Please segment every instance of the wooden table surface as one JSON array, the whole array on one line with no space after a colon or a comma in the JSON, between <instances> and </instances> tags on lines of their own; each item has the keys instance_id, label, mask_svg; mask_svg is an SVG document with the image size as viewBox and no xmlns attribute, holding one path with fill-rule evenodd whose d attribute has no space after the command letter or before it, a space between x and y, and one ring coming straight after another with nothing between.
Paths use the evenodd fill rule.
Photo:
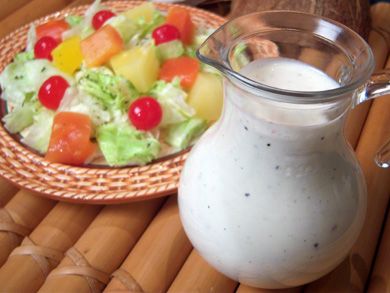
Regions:
<instances>
[{"instance_id":1,"label":"wooden table surface","mask_svg":"<svg viewBox=\"0 0 390 293\"><path fill-rule=\"evenodd\" d=\"M101 292L199 292L267 292L272 290L253 289L239 284L214 271L192 248L180 224L175 196L144 202L113 206L79 205L55 202L19 189L0 178L0 292ZM346 135L354 149L364 172L368 189L368 211L364 227L348 258L330 274L317 281L302 287L282 290L275 292L390 292L390 216L389 212L390 170L378 168L373 161L374 154L390 135L390 95L360 105L351 112L346 125ZM67 7L90 3L87 0L0 0L0 39L22 25L39 17ZM368 41L373 49L378 69L390 66L389 50L390 30L390 4L379 3L371 7L371 13L374 26L382 28L372 30Z\"/></svg>"}]
</instances>

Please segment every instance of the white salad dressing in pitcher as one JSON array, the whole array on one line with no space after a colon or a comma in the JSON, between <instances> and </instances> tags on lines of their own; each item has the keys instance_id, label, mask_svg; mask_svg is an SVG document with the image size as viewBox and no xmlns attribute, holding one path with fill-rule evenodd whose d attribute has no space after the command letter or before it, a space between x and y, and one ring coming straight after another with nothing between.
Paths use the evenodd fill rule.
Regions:
<instances>
[{"instance_id":1,"label":"white salad dressing in pitcher","mask_svg":"<svg viewBox=\"0 0 390 293\"><path fill-rule=\"evenodd\" d=\"M360 169L343 137L342 128L346 109L341 109L339 114L334 120L329 118L321 105L317 106L301 104L284 105L283 103L257 97L241 89L231 82L226 82L224 112L222 117L201 139L193 149L182 172L179 190L179 205L182 222L193 245L208 262L227 276L249 285L270 288L279 288L299 285L318 278L331 270L341 262L356 239L363 223L366 203L364 183ZM300 91L321 91L339 87L338 83L321 71L300 61L284 58L268 58L253 61L240 70L241 75L263 84L282 89Z\"/></svg>"}]
</instances>

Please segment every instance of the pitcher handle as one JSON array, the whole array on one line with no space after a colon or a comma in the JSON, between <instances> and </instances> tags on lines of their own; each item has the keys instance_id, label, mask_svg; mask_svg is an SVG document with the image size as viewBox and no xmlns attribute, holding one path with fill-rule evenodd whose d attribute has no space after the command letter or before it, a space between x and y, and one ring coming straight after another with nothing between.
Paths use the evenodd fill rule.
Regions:
<instances>
[{"instance_id":1,"label":"pitcher handle","mask_svg":"<svg viewBox=\"0 0 390 293\"><path fill-rule=\"evenodd\" d=\"M371 78L368 83L366 90L366 98L363 100L371 99L388 94L390 94L390 68L389 68L378 71L376 71L371 77Z\"/></svg>"},{"instance_id":2,"label":"pitcher handle","mask_svg":"<svg viewBox=\"0 0 390 293\"><path fill-rule=\"evenodd\" d=\"M375 159L376 164L381 167L384 168L388 168L390 165L390 140L388 140L380 149L377 153Z\"/></svg>"},{"instance_id":3,"label":"pitcher handle","mask_svg":"<svg viewBox=\"0 0 390 293\"><path fill-rule=\"evenodd\" d=\"M390 69L389 68L374 72L371 78L367 85L366 92L366 96L365 100L371 99L385 95L390 94ZM380 148L375 157L375 161L378 166L384 168L388 168L390 165L390 139Z\"/></svg>"}]
</instances>

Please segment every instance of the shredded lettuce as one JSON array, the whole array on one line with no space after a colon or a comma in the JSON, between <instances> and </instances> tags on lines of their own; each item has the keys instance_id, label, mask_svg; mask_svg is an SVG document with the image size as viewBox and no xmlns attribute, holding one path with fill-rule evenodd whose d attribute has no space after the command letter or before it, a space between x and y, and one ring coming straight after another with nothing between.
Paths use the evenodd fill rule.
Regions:
<instances>
[{"instance_id":1,"label":"shredded lettuce","mask_svg":"<svg viewBox=\"0 0 390 293\"><path fill-rule=\"evenodd\" d=\"M196 49L205 42L208 37L215 32L215 28L199 28L194 38L193 45Z\"/></svg>"},{"instance_id":2,"label":"shredded lettuce","mask_svg":"<svg viewBox=\"0 0 390 293\"><path fill-rule=\"evenodd\" d=\"M182 42L178 40L172 40L172 41L161 44L156 47L157 51L157 54L160 60L163 61L167 59L174 58L178 57L184 54L184 48Z\"/></svg>"},{"instance_id":3,"label":"shredded lettuce","mask_svg":"<svg viewBox=\"0 0 390 293\"><path fill-rule=\"evenodd\" d=\"M108 110L104 108L102 104L94 98L89 95L79 91L74 87L69 87L66 91L57 112L75 112L84 114L88 115L91 119L94 126L97 126L108 122L112 120L112 114Z\"/></svg>"},{"instance_id":4,"label":"shredded lettuce","mask_svg":"<svg viewBox=\"0 0 390 293\"><path fill-rule=\"evenodd\" d=\"M47 151L50 139L53 121L55 112L47 109L43 107L40 107L39 111L34 115L33 120L33 124L29 127L25 129L21 132L22 138L21 142L25 144L43 154Z\"/></svg>"},{"instance_id":5,"label":"shredded lettuce","mask_svg":"<svg viewBox=\"0 0 390 293\"><path fill-rule=\"evenodd\" d=\"M36 29L35 25L31 24L29 29L27 33L26 50L28 52L33 52L37 37L36 36Z\"/></svg>"},{"instance_id":6,"label":"shredded lettuce","mask_svg":"<svg viewBox=\"0 0 390 293\"><path fill-rule=\"evenodd\" d=\"M103 125L97 128L97 141L102 152L108 164L112 166L121 166L135 164L145 164L156 158L160 150L160 142L147 132L141 132L135 129L127 122L123 122L121 123L111 123Z\"/></svg>"},{"instance_id":7,"label":"shredded lettuce","mask_svg":"<svg viewBox=\"0 0 390 293\"><path fill-rule=\"evenodd\" d=\"M83 17L78 15L69 15L65 17L65 21L72 27L74 27L78 25L83 21Z\"/></svg>"},{"instance_id":8,"label":"shredded lettuce","mask_svg":"<svg viewBox=\"0 0 390 293\"><path fill-rule=\"evenodd\" d=\"M20 63L32 60L34 59L34 52L30 51L23 51L25 52L21 52L15 55L14 60L14 62L18 62Z\"/></svg>"},{"instance_id":9,"label":"shredded lettuce","mask_svg":"<svg viewBox=\"0 0 390 293\"><path fill-rule=\"evenodd\" d=\"M206 121L202 119L194 117L187 120L183 122L170 126L167 130L167 134L165 138L165 141L172 146L176 147L180 149L183 149L189 146L192 141L205 131L208 125Z\"/></svg>"},{"instance_id":10,"label":"shredded lettuce","mask_svg":"<svg viewBox=\"0 0 390 293\"><path fill-rule=\"evenodd\" d=\"M112 71L105 67L99 67L90 69L84 68L76 74L77 86L79 90L98 100L106 109L126 111L130 103L140 95L130 81L119 75L114 75Z\"/></svg>"},{"instance_id":11,"label":"shredded lettuce","mask_svg":"<svg viewBox=\"0 0 390 293\"><path fill-rule=\"evenodd\" d=\"M164 23L165 19L165 18L160 11L156 10L153 11L153 16L152 21L146 21L144 17L139 17L136 21L137 33L133 35L128 43L128 46L131 47L136 46L143 45L147 43L152 42L151 33L154 29Z\"/></svg>"},{"instance_id":12,"label":"shredded lettuce","mask_svg":"<svg viewBox=\"0 0 390 293\"><path fill-rule=\"evenodd\" d=\"M59 75L65 78L69 84L73 84L73 79L69 76L60 71L53 66L52 63L45 59L37 59L24 62L20 62L16 61L9 64L0 75L0 85L2 89L2 98L7 101L12 103L15 106L21 106L23 103L27 95L33 94L37 92L44 81L48 78L54 75Z\"/></svg>"},{"instance_id":13,"label":"shredded lettuce","mask_svg":"<svg viewBox=\"0 0 390 293\"><path fill-rule=\"evenodd\" d=\"M160 80L158 80L152 88L150 92L151 95L157 98L163 109L163 118L160 126L163 127L171 124L175 124L186 120L191 117L195 115L195 110L190 106L186 103L187 95L185 91L180 88L180 79L176 79L170 83Z\"/></svg>"},{"instance_id":14,"label":"shredded lettuce","mask_svg":"<svg viewBox=\"0 0 390 293\"><path fill-rule=\"evenodd\" d=\"M186 47L185 50L185 54L190 57L195 58L196 58L196 49L192 47Z\"/></svg>"},{"instance_id":15,"label":"shredded lettuce","mask_svg":"<svg viewBox=\"0 0 390 293\"><path fill-rule=\"evenodd\" d=\"M101 0L95 0L88 8L85 12L84 17L84 24L91 26L92 24L92 20L94 16L98 11L106 9L101 3Z\"/></svg>"},{"instance_id":16,"label":"shredded lettuce","mask_svg":"<svg viewBox=\"0 0 390 293\"><path fill-rule=\"evenodd\" d=\"M36 111L37 106L36 104L38 103L26 103L23 105L15 108L10 112L5 115L2 120L4 123L6 129L11 133L17 133L21 131L27 127L33 124L33 117Z\"/></svg>"},{"instance_id":17,"label":"shredded lettuce","mask_svg":"<svg viewBox=\"0 0 390 293\"><path fill-rule=\"evenodd\" d=\"M92 21L93 17L97 12L101 10L106 9L102 4L101 6L101 0L95 0L89 7L86 11L84 15L84 18L77 24L76 24L70 29L66 31L62 34L62 38L65 39L78 35L83 39L87 37L92 34L94 30L92 26Z\"/></svg>"},{"instance_id":18,"label":"shredded lettuce","mask_svg":"<svg viewBox=\"0 0 390 293\"><path fill-rule=\"evenodd\" d=\"M145 36L147 34L151 33L154 29L155 28L164 23L165 19L164 15L157 9L153 11L153 17L151 22L146 21L144 17L140 17L137 21L138 30L140 30L140 36L141 38Z\"/></svg>"},{"instance_id":19,"label":"shredded lettuce","mask_svg":"<svg viewBox=\"0 0 390 293\"><path fill-rule=\"evenodd\" d=\"M127 43L131 38L137 31L137 27L135 23L127 18L123 15L119 15L109 19L105 24L109 24L117 30L121 36L124 42Z\"/></svg>"},{"instance_id":20,"label":"shredded lettuce","mask_svg":"<svg viewBox=\"0 0 390 293\"><path fill-rule=\"evenodd\" d=\"M216 29L208 28L206 29L198 29L198 31L196 32L192 46L187 46L185 49L185 54L191 57L196 58L196 51L201 45L215 30Z\"/></svg>"}]
</instances>

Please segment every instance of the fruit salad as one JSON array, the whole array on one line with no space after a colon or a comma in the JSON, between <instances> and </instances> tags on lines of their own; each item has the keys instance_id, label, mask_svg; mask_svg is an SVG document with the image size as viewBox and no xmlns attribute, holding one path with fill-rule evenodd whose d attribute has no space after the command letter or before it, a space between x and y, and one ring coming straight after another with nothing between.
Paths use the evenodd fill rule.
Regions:
<instances>
[{"instance_id":1,"label":"fruit salad","mask_svg":"<svg viewBox=\"0 0 390 293\"><path fill-rule=\"evenodd\" d=\"M0 75L1 97L7 102L8 112L3 118L4 127L11 133L20 134L21 142L43 155L48 161L70 165L101 164L112 166L143 165L164 156L187 148L220 116L222 105L222 85L221 76L211 68L199 62L195 56L196 49L213 30L196 25L187 9L180 6L171 6L168 11L161 12L149 2L120 13L103 5L97 0L87 10L83 16L72 15L30 27L27 37L26 49L15 56L13 60Z\"/></svg>"}]
</instances>

